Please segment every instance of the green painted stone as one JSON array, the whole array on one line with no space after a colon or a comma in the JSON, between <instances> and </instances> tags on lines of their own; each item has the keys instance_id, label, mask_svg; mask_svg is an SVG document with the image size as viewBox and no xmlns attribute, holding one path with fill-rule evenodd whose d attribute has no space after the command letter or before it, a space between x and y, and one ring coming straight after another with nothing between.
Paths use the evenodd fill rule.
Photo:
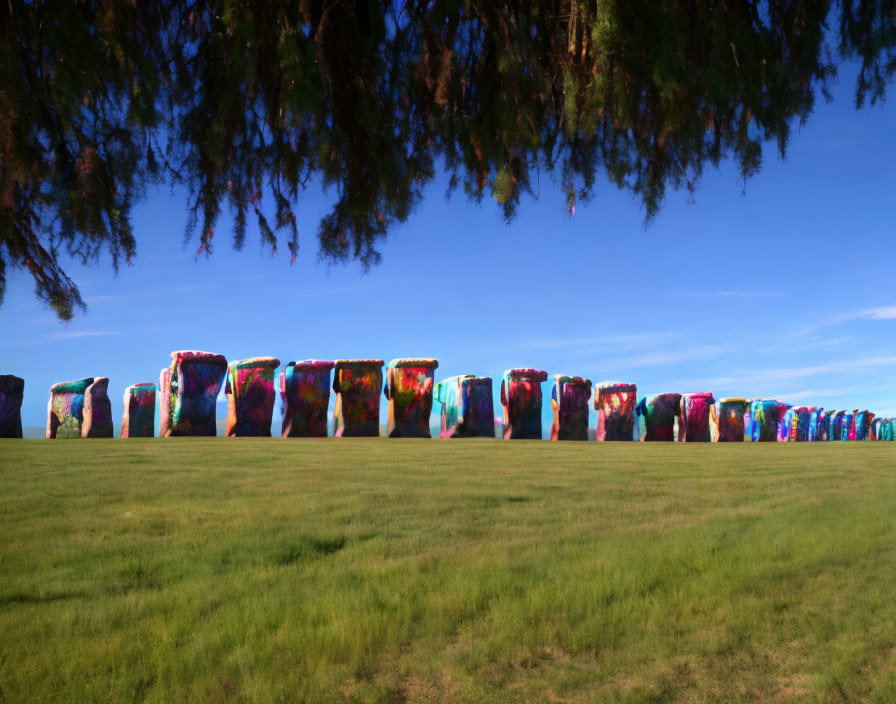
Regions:
<instances>
[{"instance_id":1,"label":"green painted stone","mask_svg":"<svg viewBox=\"0 0 896 704\"><path fill-rule=\"evenodd\" d=\"M81 438L81 422L76 418L72 416L67 416L63 422L58 427L56 433L56 439L64 439Z\"/></svg>"}]
</instances>

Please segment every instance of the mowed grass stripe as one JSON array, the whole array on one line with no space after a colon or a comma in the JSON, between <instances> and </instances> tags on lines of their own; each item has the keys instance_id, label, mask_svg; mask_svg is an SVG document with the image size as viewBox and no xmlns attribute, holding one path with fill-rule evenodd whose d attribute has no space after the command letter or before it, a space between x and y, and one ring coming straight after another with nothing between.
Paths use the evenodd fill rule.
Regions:
<instances>
[{"instance_id":1,"label":"mowed grass stripe","mask_svg":"<svg viewBox=\"0 0 896 704\"><path fill-rule=\"evenodd\" d=\"M0 701L315 702L896 701L896 446L884 443L700 445L355 439L187 439L0 442Z\"/></svg>"}]
</instances>

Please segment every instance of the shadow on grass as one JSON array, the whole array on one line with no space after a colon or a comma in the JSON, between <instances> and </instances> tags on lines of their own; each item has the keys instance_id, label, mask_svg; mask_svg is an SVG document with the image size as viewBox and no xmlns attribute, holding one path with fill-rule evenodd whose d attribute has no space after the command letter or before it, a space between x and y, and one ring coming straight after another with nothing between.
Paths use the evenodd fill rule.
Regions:
<instances>
[{"instance_id":1,"label":"shadow on grass","mask_svg":"<svg viewBox=\"0 0 896 704\"><path fill-rule=\"evenodd\" d=\"M51 603L86 597L86 594L77 592L69 592L45 594L28 594L20 592L15 592L10 594L0 595L0 607L16 605L34 605Z\"/></svg>"},{"instance_id":2,"label":"shadow on grass","mask_svg":"<svg viewBox=\"0 0 896 704\"><path fill-rule=\"evenodd\" d=\"M344 548L347 540L343 537L322 538L315 536L302 535L295 540L282 543L275 553L274 558L275 563L282 566L289 565L323 556L331 555Z\"/></svg>"}]
</instances>

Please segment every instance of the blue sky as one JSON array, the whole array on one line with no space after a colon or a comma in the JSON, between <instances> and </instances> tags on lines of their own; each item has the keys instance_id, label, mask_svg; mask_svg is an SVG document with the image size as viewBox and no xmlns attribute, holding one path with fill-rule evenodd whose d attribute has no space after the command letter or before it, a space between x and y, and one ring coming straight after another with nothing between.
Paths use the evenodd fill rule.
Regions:
<instances>
[{"instance_id":1,"label":"blue sky","mask_svg":"<svg viewBox=\"0 0 896 704\"><path fill-rule=\"evenodd\" d=\"M258 245L257 233L250 231L243 253L231 251L229 221L219 222L213 256L195 259L196 241L184 245L185 195L161 188L133 212L139 252L134 265L114 275L107 259L93 268L70 263L67 270L79 284L90 310L65 325L34 299L31 281L23 271L11 272L6 302L0 309L0 370L26 378L23 424L45 425L47 393L51 383L88 376L109 376L114 417L120 418L122 389L135 382L155 381L173 349L218 351L229 359L271 355L281 359L426 356L440 359L436 379L460 373L490 374L498 381L503 369L521 365L604 380L635 381L641 394L711 390L718 396L775 396L791 403L838 408L866 407L882 415L896 415L896 133L896 102L857 111L852 106L853 71L843 70L832 105L820 101L808 124L793 135L786 161L779 161L774 145L767 145L762 172L743 187L732 163L706 172L692 203L686 192L670 192L656 221L645 230L641 208L631 195L602 182L594 199L568 218L561 191L543 173L538 200L525 200L514 223L505 226L495 203L470 204L460 194L445 202L445 180L436 181L420 209L382 245L383 263L362 276L359 265L329 268L317 260L316 226L330 199L313 191L297 206L303 249L292 267L285 244L275 257Z\"/></svg>"}]
</instances>

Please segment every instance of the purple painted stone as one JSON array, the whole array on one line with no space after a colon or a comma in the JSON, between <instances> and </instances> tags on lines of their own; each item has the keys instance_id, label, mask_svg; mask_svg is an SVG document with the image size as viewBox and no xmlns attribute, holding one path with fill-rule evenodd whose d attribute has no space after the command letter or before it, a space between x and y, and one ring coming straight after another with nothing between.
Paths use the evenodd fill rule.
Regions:
<instances>
[{"instance_id":1,"label":"purple painted stone","mask_svg":"<svg viewBox=\"0 0 896 704\"><path fill-rule=\"evenodd\" d=\"M274 403L276 395L274 384L274 373L280 363L279 359L271 357L257 357L244 360L231 362L226 375L225 392L228 403L228 418L226 428L226 437L270 437Z\"/></svg>"},{"instance_id":2,"label":"purple painted stone","mask_svg":"<svg viewBox=\"0 0 896 704\"><path fill-rule=\"evenodd\" d=\"M113 438L113 428L111 403L108 397L108 385L109 379L105 377L96 377L93 382L87 389L84 396L83 419L81 430L82 438Z\"/></svg>"},{"instance_id":3,"label":"purple painted stone","mask_svg":"<svg viewBox=\"0 0 896 704\"><path fill-rule=\"evenodd\" d=\"M160 436L216 436L215 404L227 370L227 361L222 355L205 352L188 350L171 352L172 364L160 373Z\"/></svg>"},{"instance_id":4,"label":"purple painted stone","mask_svg":"<svg viewBox=\"0 0 896 704\"><path fill-rule=\"evenodd\" d=\"M14 375L0 375L0 438L22 438L21 408L24 389L24 380Z\"/></svg>"},{"instance_id":5,"label":"purple painted stone","mask_svg":"<svg viewBox=\"0 0 896 704\"><path fill-rule=\"evenodd\" d=\"M290 361L280 373L280 389L283 412L281 437L327 437L327 412L330 394L330 376L336 362L325 360L306 360L297 362Z\"/></svg>"},{"instance_id":6,"label":"purple painted stone","mask_svg":"<svg viewBox=\"0 0 896 704\"><path fill-rule=\"evenodd\" d=\"M138 383L126 388L123 396L124 408L120 437L124 438L135 437L154 437L156 386L152 383Z\"/></svg>"}]
</instances>

